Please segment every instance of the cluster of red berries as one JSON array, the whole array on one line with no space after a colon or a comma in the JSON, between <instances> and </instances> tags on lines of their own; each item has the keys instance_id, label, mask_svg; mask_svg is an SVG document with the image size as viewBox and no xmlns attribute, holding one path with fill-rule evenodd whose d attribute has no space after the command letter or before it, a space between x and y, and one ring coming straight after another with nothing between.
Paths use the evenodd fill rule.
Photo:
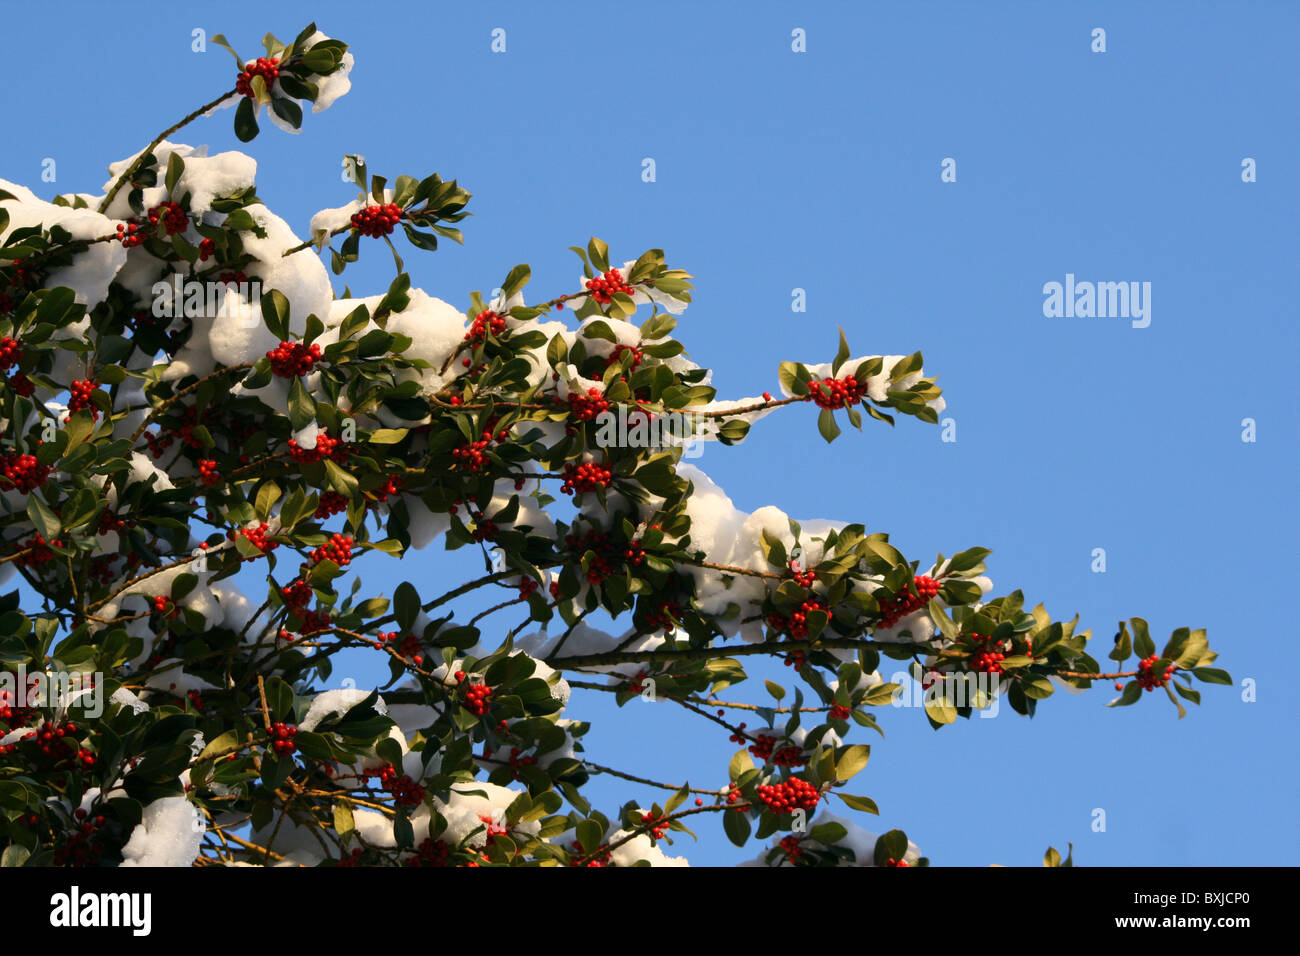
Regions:
<instances>
[{"instance_id":1,"label":"cluster of red berries","mask_svg":"<svg viewBox=\"0 0 1300 956\"><path fill-rule=\"evenodd\" d=\"M820 383L816 382L810 383L809 398L822 408L834 410L858 404L867 390L866 384L850 376L843 379L824 378Z\"/></svg>"},{"instance_id":2,"label":"cluster of red berries","mask_svg":"<svg viewBox=\"0 0 1300 956\"><path fill-rule=\"evenodd\" d=\"M485 309L474 318L465 336L465 341L478 345L484 342L489 335L496 337L500 336L506 329L506 318L493 311Z\"/></svg>"},{"instance_id":3,"label":"cluster of red berries","mask_svg":"<svg viewBox=\"0 0 1300 956\"><path fill-rule=\"evenodd\" d=\"M281 589L281 595L286 605L295 609L302 609L310 602L314 593L312 588L304 580L297 580Z\"/></svg>"},{"instance_id":4,"label":"cluster of red berries","mask_svg":"<svg viewBox=\"0 0 1300 956\"><path fill-rule=\"evenodd\" d=\"M829 708L828 718L833 721L844 721L848 720L851 714L850 708L844 705L835 704Z\"/></svg>"},{"instance_id":5,"label":"cluster of red berries","mask_svg":"<svg viewBox=\"0 0 1300 956\"><path fill-rule=\"evenodd\" d=\"M177 202L164 202L148 211L147 218L150 225L155 227L161 224L168 235L172 235L183 232L189 227L189 219L187 213Z\"/></svg>"},{"instance_id":6,"label":"cluster of red berries","mask_svg":"<svg viewBox=\"0 0 1300 956\"><path fill-rule=\"evenodd\" d=\"M229 270L221 272L218 276L218 282L222 284L229 284L233 283L239 285L246 283L248 279L247 275L242 271L232 271Z\"/></svg>"},{"instance_id":7,"label":"cluster of red berries","mask_svg":"<svg viewBox=\"0 0 1300 956\"><path fill-rule=\"evenodd\" d=\"M465 471L478 472L485 470L489 462L486 451L493 439L492 432L485 432L480 440L468 443L452 450L453 457L457 459L456 465Z\"/></svg>"},{"instance_id":8,"label":"cluster of red berries","mask_svg":"<svg viewBox=\"0 0 1300 956\"><path fill-rule=\"evenodd\" d=\"M1153 654L1138 662L1139 672L1136 678L1140 686L1147 691L1166 685L1176 670L1176 664L1170 663L1162 674L1152 669L1159 659L1159 655Z\"/></svg>"},{"instance_id":9,"label":"cluster of red berries","mask_svg":"<svg viewBox=\"0 0 1300 956\"><path fill-rule=\"evenodd\" d=\"M368 493L375 501L381 502L398 493L402 484L402 479L396 475L390 475L384 485Z\"/></svg>"},{"instance_id":10,"label":"cluster of red berries","mask_svg":"<svg viewBox=\"0 0 1300 956\"><path fill-rule=\"evenodd\" d=\"M322 432L317 435L315 447L309 449L303 448L293 439L289 439L288 445L291 456L294 461L300 463L309 463L318 462L328 458L336 462L341 462L347 459L347 450L341 438L333 438Z\"/></svg>"},{"instance_id":11,"label":"cluster of red berries","mask_svg":"<svg viewBox=\"0 0 1300 956\"><path fill-rule=\"evenodd\" d=\"M521 768L529 766L535 766L538 762L536 756L520 756L521 752L519 747L512 747L506 760L514 771L517 779L519 778L519 772ZM502 720L502 725L506 722Z\"/></svg>"},{"instance_id":12,"label":"cluster of red berries","mask_svg":"<svg viewBox=\"0 0 1300 956\"><path fill-rule=\"evenodd\" d=\"M267 522L260 522L257 527L243 529L236 533L245 538L265 555L279 546L278 542L270 540L268 536L269 528ZM235 536L236 532L231 532L231 538Z\"/></svg>"},{"instance_id":13,"label":"cluster of red berries","mask_svg":"<svg viewBox=\"0 0 1300 956\"><path fill-rule=\"evenodd\" d=\"M198 246L199 260L205 262L215 254L216 247L214 240L205 237Z\"/></svg>"},{"instance_id":14,"label":"cluster of red berries","mask_svg":"<svg viewBox=\"0 0 1300 956\"><path fill-rule=\"evenodd\" d=\"M674 620L680 620L683 608L676 602L669 600L664 602L655 610L646 614L646 624L654 629L662 629L668 633L672 633L675 629Z\"/></svg>"},{"instance_id":15,"label":"cluster of red berries","mask_svg":"<svg viewBox=\"0 0 1300 956\"><path fill-rule=\"evenodd\" d=\"M266 356L270 361L273 373L280 378L295 378L310 373L314 363L322 359L322 351L320 345L314 343L309 346L301 342L283 341L275 348L266 352Z\"/></svg>"},{"instance_id":16,"label":"cluster of red berries","mask_svg":"<svg viewBox=\"0 0 1300 956\"><path fill-rule=\"evenodd\" d=\"M653 839L657 841L664 838L670 826L670 822L662 816L658 816L653 813L643 813L641 816L641 822L642 826L650 827L649 833Z\"/></svg>"},{"instance_id":17,"label":"cluster of red berries","mask_svg":"<svg viewBox=\"0 0 1300 956\"><path fill-rule=\"evenodd\" d=\"M1004 669L1001 664L1006 655L1000 651L989 647L990 636L972 633L969 637L974 644L982 646L971 658L970 667L974 671L992 674L1004 673Z\"/></svg>"},{"instance_id":18,"label":"cluster of red berries","mask_svg":"<svg viewBox=\"0 0 1300 956\"><path fill-rule=\"evenodd\" d=\"M319 519L326 519L337 513L345 511L349 504L349 497L334 491L326 491L321 496L314 516Z\"/></svg>"},{"instance_id":19,"label":"cluster of red berries","mask_svg":"<svg viewBox=\"0 0 1300 956\"><path fill-rule=\"evenodd\" d=\"M289 757L295 752L296 746L293 739L297 733L297 727L277 721L271 725L270 731L271 737L271 748L278 757Z\"/></svg>"},{"instance_id":20,"label":"cluster of red berries","mask_svg":"<svg viewBox=\"0 0 1300 956\"><path fill-rule=\"evenodd\" d=\"M904 860L898 860L890 857L884 864L884 866L896 868L899 867L905 867L909 868L912 866Z\"/></svg>"},{"instance_id":21,"label":"cluster of red berries","mask_svg":"<svg viewBox=\"0 0 1300 956\"><path fill-rule=\"evenodd\" d=\"M939 592L941 585L938 581L922 574L914 577L915 594L909 591L900 592L894 599L881 601L880 607L881 619L877 627L883 629L891 628L907 615L926 606Z\"/></svg>"},{"instance_id":22,"label":"cluster of red berries","mask_svg":"<svg viewBox=\"0 0 1300 956\"><path fill-rule=\"evenodd\" d=\"M398 655L412 660L417 666L423 664L424 658L421 652L423 648L419 638L415 635L407 635L400 644L396 644L398 632L380 632L373 646L377 649L382 649L386 646L396 645L395 651Z\"/></svg>"},{"instance_id":23,"label":"cluster of red berries","mask_svg":"<svg viewBox=\"0 0 1300 956\"><path fill-rule=\"evenodd\" d=\"M565 464L563 473L564 479L561 489L563 493L575 495L591 492L608 486L612 478L612 471L594 462L586 462L576 465L570 462Z\"/></svg>"},{"instance_id":24,"label":"cluster of red berries","mask_svg":"<svg viewBox=\"0 0 1300 956\"><path fill-rule=\"evenodd\" d=\"M573 534L565 535L566 548L578 555L582 555L589 551L593 554L585 576L588 582L593 585L599 585L615 571L612 553L612 539L608 533L592 530L580 538ZM552 596L558 596L557 588L552 587Z\"/></svg>"},{"instance_id":25,"label":"cluster of red berries","mask_svg":"<svg viewBox=\"0 0 1300 956\"><path fill-rule=\"evenodd\" d=\"M426 837L416 849L416 855L408 858L404 862L404 866L421 867L447 867L451 849L443 840L434 840ZM360 852L353 850L354 854Z\"/></svg>"},{"instance_id":26,"label":"cluster of red berries","mask_svg":"<svg viewBox=\"0 0 1300 956\"><path fill-rule=\"evenodd\" d=\"M9 452L0 456L0 490L15 488L24 493L28 493L44 484L52 470L51 466L41 465L35 455L25 453Z\"/></svg>"},{"instance_id":27,"label":"cluster of red berries","mask_svg":"<svg viewBox=\"0 0 1300 956\"><path fill-rule=\"evenodd\" d=\"M351 218L351 225L364 236L375 238L391 234L396 224L404 218L405 211L395 203L388 203L383 205L370 205L353 214Z\"/></svg>"},{"instance_id":28,"label":"cluster of red berries","mask_svg":"<svg viewBox=\"0 0 1300 956\"><path fill-rule=\"evenodd\" d=\"M67 754L68 748L65 738L76 733L77 728L74 723L68 722L62 725L57 725L46 722L36 729L24 735L21 740L28 742L34 742L43 754L49 757L60 758Z\"/></svg>"},{"instance_id":29,"label":"cluster of red berries","mask_svg":"<svg viewBox=\"0 0 1300 956\"><path fill-rule=\"evenodd\" d=\"M765 762L769 762L779 766L800 766L807 763L802 747L793 744L777 749L775 745L777 739L775 735L760 734L748 749L753 756Z\"/></svg>"},{"instance_id":30,"label":"cluster of red berries","mask_svg":"<svg viewBox=\"0 0 1300 956\"><path fill-rule=\"evenodd\" d=\"M610 865L610 849L603 843L582 866L589 868L604 868ZM568 862L568 866L576 866L581 859L587 854L580 845L575 843L571 848L571 852L575 855Z\"/></svg>"},{"instance_id":31,"label":"cluster of red berries","mask_svg":"<svg viewBox=\"0 0 1300 956\"><path fill-rule=\"evenodd\" d=\"M757 790L758 797L772 812L782 815L788 814L797 809L811 811L816 807L820 799L820 794L817 788L801 778L794 777L779 784L759 786Z\"/></svg>"},{"instance_id":32,"label":"cluster of red berries","mask_svg":"<svg viewBox=\"0 0 1300 956\"><path fill-rule=\"evenodd\" d=\"M17 561L22 566L32 568L38 567L56 558L56 553L50 549L49 544L58 547L63 545L61 539L56 539L52 542L47 542L43 535L38 532L29 540L17 543L19 550L28 550L30 551Z\"/></svg>"},{"instance_id":33,"label":"cluster of red berries","mask_svg":"<svg viewBox=\"0 0 1300 956\"><path fill-rule=\"evenodd\" d=\"M9 690L4 689L0 691L0 720L5 721L12 729L24 725L34 712L34 708L20 706L15 694ZM33 691L38 689L39 678L35 675L29 675L24 700L32 700Z\"/></svg>"},{"instance_id":34,"label":"cluster of red berries","mask_svg":"<svg viewBox=\"0 0 1300 956\"><path fill-rule=\"evenodd\" d=\"M7 386L17 394L24 397L29 397L35 392L35 384L21 371L16 371L5 380Z\"/></svg>"},{"instance_id":35,"label":"cluster of red berries","mask_svg":"<svg viewBox=\"0 0 1300 956\"><path fill-rule=\"evenodd\" d=\"M481 517L477 522L470 536L477 542L488 541L495 540L500 530L497 524L490 520Z\"/></svg>"},{"instance_id":36,"label":"cluster of red berries","mask_svg":"<svg viewBox=\"0 0 1300 956\"><path fill-rule=\"evenodd\" d=\"M70 397L67 410L71 414L83 409L90 408L93 419L98 420L100 411L91 404L91 396L96 390L98 383L92 380L81 380L70 383Z\"/></svg>"},{"instance_id":37,"label":"cluster of red berries","mask_svg":"<svg viewBox=\"0 0 1300 956\"><path fill-rule=\"evenodd\" d=\"M617 345L611 353L606 359L606 367L616 364L621 362L622 354L626 352L630 353L632 357L629 370L634 372L643 362L643 352L640 346Z\"/></svg>"},{"instance_id":38,"label":"cluster of red berries","mask_svg":"<svg viewBox=\"0 0 1300 956\"><path fill-rule=\"evenodd\" d=\"M103 827L105 820L104 815L97 815L91 819L86 809L78 808L73 815L78 822L77 828L67 838L63 844L55 848L53 858L54 866L86 867L98 864L103 852L103 842L96 830Z\"/></svg>"},{"instance_id":39,"label":"cluster of red berries","mask_svg":"<svg viewBox=\"0 0 1300 956\"><path fill-rule=\"evenodd\" d=\"M777 632L787 634L794 640L800 640L806 638L809 632L807 622L808 615L815 611L828 611L827 607L820 599L811 598L802 602L799 608L788 617L777 613L770 614L767 619L770 627Z\"/></svg>"},{"instance_id":40,"label":"cluster of red berries","mask_svg":"<svg viewBox=\"0 0 1300 956\"><path fill-rule=\"evenodd\" d=\"M121 242L125 248L131 248L141 245L148 236L148 232L141 231L139 223L133 221L118 223L116 227L116 240Z\"/></svg>"},{"instance_id":41,"label":"cluster of red berries","mask_svg":"<svg viewBox=\"0 0 1300 956\"><path fill-rule=\"evenodd\" d=\"M199 477L201 481L205 486L212 487L218 484L221 480L217 462L210 459L202 459L199 464Z\"/></svg>"},{"instance_id":42,"label":"cluster of red berries","mask_svg":"<svg viewBox=\"0 0 1300 956\"><path fill-rule=\"evenodd\" d=\"M398 774L396 770L391 764L387 764L380 771L379 778L383 789L387 790L393 794L394 803L400 806L417 806L423 801L425 794L425 789L406 774Z\"/></svg>"},{"instance_id":43,"label":"cluster of red berries","mask_svg":"<svg viewBox=\"0 0 1300 956\"><path fill-rule=\"evenodd\" d=\"M571 392L567 398L571 416L575 421L593 421L601 414L610 410L610 405L599 388L592 387L587 389L585 393Z\"/></svg>"},{"instance_id":44,"label":"cluster of red berries","mask_svg":"<svg viewBox=\"0 0 1300 956\"><path fill-rule=\"evenodd\" d=\"M485 684L471 684L465 692L466 699L464 703L467 709L477 716L482 716L487 713L490 708L490 699L492 695L492 689ZM468 674L461 670L454 673L454 678L458 684L464 684L468 679Z\"/></svg>"},{"instance_id":45,"label":"cluster of red berries","mask_svg":"<svg viewBox=\"0 0 1300 956\"><path fill-rule=\"evenodd\" d=\"M594 278L586 281L585 286L592 294L596 301L602 304L607 304L612 301L612 296L619 293L631 296L634 292L633 287L627 284L620 270L615 268L607 271L600 277Z\"/></svg>"},{"instance_id":46,"label":"cluster of red berries","mask_svg":"<svg viewBox=\"0 0 1300 956\"><path fill-rule=\"evenodd\" d=\"M811 589L816 581L816 572L809 570L805 571L797 562L792 560L788 564L788 569L794 581L800 586L807 589Z\"/></svg>"},{"instance_id":47,"label":"cluster of red berries","mask_svg":"<svg viewBox=\"0 0 1300 956\"><path fill-rule=\"evenodd\" d=\"M745 811L745 807L737 805L743 803L743 799L738 786L735 782L731 782L724 794L725 803L729 805L729 812L741 813Z\"/></svg>"},{"instance_id":48,"label":"cluster of red berries","mask_svg":"<svg viewBox=\"0 0 1300 956\"><path fill-rule=\"evenodd\" d=\"M332 560L339 568L345 568L350 564L352 547L355 542L351 536L335 533L325 544L315 549L310 556L310 562L314 565L326 560Z\"/></svg>"},{"instance_id":49,"label":"cluster of red berries","mask_svg":"<svg viewBox=\"0 0 1300 956\"><path fill-rule=\"evenodd\" d=\"M793 835L784 837L780 840L778 845L791 863L795 862L802 856L803 851L800 845L800 838Z\"/></svg>"},{"instance_id":50,"label":"cluster of red berries","mask_svg":"<svg viewBox=\"0 0 1300 956\"><path fill-rule=\"evenodd\" d=\"M253 77L261 76L266 84L268 90L278 77L279 73L279 59L274 57L268 58L263 57L245 65L245 69L237 75L236 92L250 98L255 96L251 82Z\"/></svg>"},{"instance_id":51,"label":"cluster of red berries","mask_svg":"<svg viewBox=\"0 0 1300 956\"><path fill-rule=\"evenodd\" d=\"M19 361L22 356L22 349L18 342L13 338L6 336L0 339L0 371L4 371Z\"/></svg>"}]
</instances>

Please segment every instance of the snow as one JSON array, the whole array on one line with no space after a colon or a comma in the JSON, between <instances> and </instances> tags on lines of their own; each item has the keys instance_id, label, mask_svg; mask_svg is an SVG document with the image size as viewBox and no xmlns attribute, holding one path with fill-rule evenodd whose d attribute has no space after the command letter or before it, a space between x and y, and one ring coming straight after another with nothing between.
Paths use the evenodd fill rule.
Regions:
<instances>
[{"instance_id":1,"label":"snow","mask_svg":"<svg viewBox=\"0 0 1300 956\"><path fill-rule=\"evenodd\" d=\"M312 218L309 225L309 231L313 242L322 242L337 230L349 226L353 214L364 208L365 203L362 199L358 199L339 207L323 209L317 212ZM340 300L347 302L352 300Z\"/></svg>"},{"instance_id":2,"label":"snow","mask_svg":"<svg viewBox=\"0 0 1300 956\"><path fill-rule=\"evenodd\" d=\"M121 865L125 867L179 867L191 865L198 854L206 828L201 812L183 796L161 798L144 807L141 823L135 827L122 851L124 859Z\"/></svg>"},{"instance_id":3,"label":"snow","mask_svg":"<svg viewBox=\"0 0 1300 956\"><path fill-rule=\"evenodd\" d=\"M161 183L171 156L175 153L186 165L171 194L178 202L188 192L190 196L189 210L195 214L209 213L215 198L230 195L254 185L257 163L252 157L237 151L226 151L210 157L206 146L193 147L165 140L153 150ZM139 157L138 153L108 166L110 177L103 187L105 195L119 176ZM126 189L122 189L114 199L107 212L123 219L131 215ZM156 186L145 192L146 207L166 198L165 187ZM94 197L95 204L100 197Z\"/></svg>"},{"instance_id":4,"label":"snow","mask_svg":"<svg viewBox=\"0 0 1300 956\"><path fill-rule=\"evenodd\" d=\"M333 292L326 269L316 254L309 248L286 257L283 252L302 243L284 220L259 203L246 207L246 211L266 233L265 239L250 233L243 234L244 250L256 260L244 269L250 280L260 279L263 296L273 290L279 290L289 301L289 327L292 334L301 335L305 331L307 316L314 314L322 318L329 314ZM231 315L223 308L212 321L208 331L208 349L217 362L227 365L236 365L256 360L278 344L278 339L261 323L250 325L242 315Z\"/></svg>"},{"instance_id":5,"label":"snow","mask_svg":"<svg viewBox=\"0 0 1300 956\"><path fill-rule=\"evenodd\" d=\"M646 862L652 866L667 867L688 867L690 862L684 857L670 857L666 855L661 845L655 845L647 834L641 833L626 843L609 851L611 864L621 867L633 866L639 862ZM621 829L611 833L607 839L611 844L627 836L630 831Z\"/></svg>"},{"instance_id":6,"label":"snow","mask_svg":"<svg viewBox=\"0 0 1300 956\"><path fill-rule=\"evenodd\" d=\"M298 723L299 730L312 731L322 722L332 716L341 716L368 696L370 692L364 689L344 688L322 692L314 697L307 713ZM387 714L387 707L380 696L375 702L374 707L377 713Z\"/></svg>"},{"instance_id":7,"label":"snow","mask_svg":"<svg viewBox=\"0 0 1300 956\"><path fill-rule=\"evenodd\" d=\"M115 222L91 209L74 209L58 206L39 199L25 187L0 178L0 189L13 194L16 200L4 200L0 205L9 213L10 221L0 232L0 243L15 229L41 225L47 230L54 225L62 226L76 239L92 239L115 233ZM100 242L92 245L76 256L72 264L51 271L44 284L48 288L65 286L73 290L77 302L92 308L106 298L110 284L127 260L126 250L116 242ZM84 321L59 330L57 338L77 337L88 328L88 322Z\"/></svg>"},{"instance_id":8,"label":"snow","mask_svg":"<svg viewBox=\"0 0 1300 956\"><path fill-rule=\"evenodd\" d=\"M487 839L486 828L482 817L504 824L504 812L521 791L481 781L457 784L457 789L452 789L447 802L435 800L438 809L448 823L441 839L452 845L458 845L476 828L484 828L469 840L468 846L483 848ZM514 825L511 830L536 836L540 828L538 820Z\"/></svg>"}]
</instances>

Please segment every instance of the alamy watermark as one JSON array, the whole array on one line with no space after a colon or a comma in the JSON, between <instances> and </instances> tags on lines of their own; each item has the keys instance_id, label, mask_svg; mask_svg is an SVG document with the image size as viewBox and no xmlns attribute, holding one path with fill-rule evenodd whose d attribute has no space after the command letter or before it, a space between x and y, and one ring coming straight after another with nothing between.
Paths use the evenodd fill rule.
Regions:
<instances>
[{"instance_id":1,"label":"alamy watermark","mask_svg":"<svg viewBox=\"0 0 1300 956\"><path fill-rule=\"evenodd\" d=\"M99 673L37 670L29 673L24 664L20 664L16 671L0 670L0 704L20 708L66 708L74 703L84 709L86 716L93 719L101 716L104 710L103 675Z\"/></svg>"},{"instance_id":2,"label":"alamy watermark","mask_svg":"<svg viewBox=\"0 0 1300 956\"><path fill-rule=\"evenodd\" d=\"M1147 328L1151 321L1151 282L1076 281L1074 273L1067 273L1064 283L1049 281L1041 287L1044 295L1043 312L1045 317L1088 318L1129 318L1133 328Z\"/></svg>"},{"instance_id":3,"label":"alamy watermark","mask_svg":"<svg viewBox=\"0 0 1300 956\"><path fill-rule=\"evenodd\" d=\"M243 278L226 282L188 279L175 272L169 280L160 280L152 286L152 315L158 318L227 318L238 319L244 328L260 326L262 319L253 304L259 303L262 295L262 280Z\"/></svg>"}]
</instances>

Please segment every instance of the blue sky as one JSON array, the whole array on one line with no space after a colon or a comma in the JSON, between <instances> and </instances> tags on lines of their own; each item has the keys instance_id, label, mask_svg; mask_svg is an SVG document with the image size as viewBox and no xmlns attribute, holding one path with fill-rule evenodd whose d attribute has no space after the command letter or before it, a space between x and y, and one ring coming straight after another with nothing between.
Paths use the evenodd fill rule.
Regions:
<instances>
[{"instance_id":1,"label":"blue sky","mask_svg":"<svg viewBox=\"0 0 1300 956\"><path fill-rule=\"evenodd\" d=\"M924 352L928 374L939 373L958 440L917 422L869 426L826 447L807 408L767 418L740 449L710 449L699 462L747 510L774 503L795 515L862 521L920 560L986 545L997 594L1019 587L1059 618L1079 612L1106 648L1119 618L1144 615L1161 639L1179 625L1204 626L1232 676L1257 682L1255 703L1233 688L1203 686L1204 705L1180 722L1162 694L1129 709L1105 710L1109 688L1048 700L1032 722L1009 713L932 732L917 710L882 711L886 735L851 789L879 802L882 819L856 815L869 830L901 825L937 865L1036 864L1046 846L1073 842L1081 864L1287 864L1296 841L1295 686L1283 676L1292 627L1285 610L1295 540L1296 399L1288 381L1298 342L1294 286L1297 218L1294 40L1300 12L1293 4L1102 4L600 3L196 4L68 3L6 9L7 74L31 80L8 87L0 173L39 192L98 191L108 162L137 151L159 130L231 85L233 61L220 48L191 52L191 30L223 31L248 58L267 29L288 40L309 20L353 45L353 91L293 137L268 126L248 150L259 160L259 194L303 233L313 211L354 198L338 174L343 153L363 152L373 173L453 176L474 194L464 247L406 256L415 284L464 308L472 289L492 290L518 261L533 265L532 299L571 290L579 269L569 247L598 234L623 259L655 246L696 276L696 296L677 333L726 398L774 390L780 360L829 361L842 325L856 354ZM667 706L633 702L621 711L587 693L569 715L596 721L586 746L592 760L702 787L725 782L727 733ZM1122 318L1045 318L1043 284L1081 280L1151 282L1151 325L1138 329ZM398 570L433 589L469 552L413 556ZM749 858L706 822L698 845L677 844L698 864ZM238 148L227 111L176 137L215 150ZM377 250L345 276L356 293L382 290L392 261ZM621 782L592 784L606 809L653 794ZM506 30L506 53L490 52L492 29ZM57 182L40 182L43 159L57 161ZM806 289L807 313L791 312L793 289ZM1243 158L1256 160L1258 182L1242 182ZM943 159L956 160L957 182L940 181ZM1107 572L1093 573L1093 548L1106 549ZM1106 29L1106 53L1091 52L1095 27ZM1242 419L1255 419L1258 440L1242 442ZM806 30L806 53L791 51L793 29ZM645 157L656 161L656 182L641 181Z\"/></svg>"}]
</instances>

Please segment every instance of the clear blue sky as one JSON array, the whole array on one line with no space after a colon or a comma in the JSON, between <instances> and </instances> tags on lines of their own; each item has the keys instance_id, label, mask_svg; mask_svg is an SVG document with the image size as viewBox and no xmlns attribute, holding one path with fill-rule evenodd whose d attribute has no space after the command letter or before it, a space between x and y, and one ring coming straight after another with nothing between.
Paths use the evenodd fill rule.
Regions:
<instances>
[{"instance_id":1,"label":"clear blue sky","mask_svg":"<svg viewBox=\"0 0 1300 956\"><path fill-rule=\"evenodd\" d=\"M856 354L925 351L927 372L941 374L958 441L913 421L824 444L805 408L765 420L741 449L711 449L699 463L748 511L771 502L798 516L861 520L921 560L977 544L995 549L989 568L998 594L1020 587L1060 618L1079 612L1107 649L1117 619L1143 614L1162 638L1177 625L1205 626L1233 677L1257 681L1257 702L1243 703L1240 689L1203 686L1205 704L1180 722L1162 694L1129 709L1105 710L1110 688L1049 700L1032 722L1009 713L932 732L918 711L882 711L885 739L851 789L877 799L882 819L857 815L869 830L901 825L937 864L1037 863L1046 845L1073 842L1081 864L1290 864L1296 841L1295 685L1286 676L1295 544L1296 399L1289 381L1296 351L1297 91L1294 51L1300 8L1291 3L1199 4L503 3L199 3L8 5L1 176L30 184L40 194L99 190L107 163L136 151L159 130L231 84L233 60L220 48L191 53L190 30L224 31L248 58L267 29L289 40L309 19L353 45L353 91L293 137L267 126L249 150L259 159L259 194L304 233L312 212L354 198L339 176L341 154L364 152L373 173L456 176L475 195L464 247L406 256L415 284L464 308L471 289L492 290L517 261L533 265L532 298L571 290L578 269L567 248L597 234L625 259L653 246L696 275L696 295L677 332L726 398L775 389L779 360L829 361L842 325ZM725 782L727 733L664 705L632 703L620 713L588 693L569 714L598 721L587 741L592 760L707 787ZM1045 318L1042 287L1070 273L1080 280L1151 282L1152 324L1142 330L1119 318ZM748 858L706 823L698 846L678 844L699 864ZM456 568L445 556L417 555L399 570L431 591ZM358 293L383 289L392 261L378 252L345 276ZM227 111L176 138L237 149ZM650 793L620 782L592 786L607 810ZM57 183L39 182L44 157L57 160ZM1242 158L1257 160L1258 182L1241 182ZM807 313L791 313L793 288L807 290ZM1093 548L1107 550L1107 573L1091 572ZM940 182L944 158L956 159L957 183ZM1106 29L1107 52L1090 51L1094 27ZM506 29L506 53L490 52L495 27ZM793 29L806 30L807 53L791 52ZM642 158L656 160L657 182L642 182ZM1258 441L1242 442L1242 419L1257 421ZM1106 832L1092 832L1093 809L1106 810Z\"/></svg>"}]
</instances>

